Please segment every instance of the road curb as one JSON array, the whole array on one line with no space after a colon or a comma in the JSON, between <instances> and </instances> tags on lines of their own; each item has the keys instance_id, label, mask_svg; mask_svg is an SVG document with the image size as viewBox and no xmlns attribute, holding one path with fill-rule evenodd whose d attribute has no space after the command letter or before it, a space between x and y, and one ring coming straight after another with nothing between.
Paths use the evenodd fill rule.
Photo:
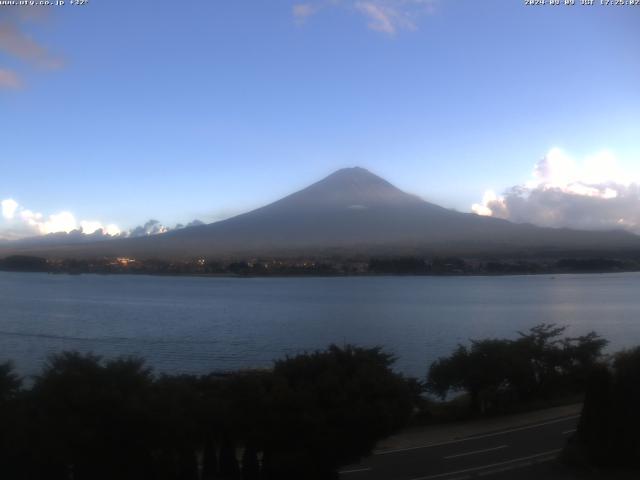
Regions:
<instances>
[{"instance_id":1,"label":"road curb","mask_svg":"<svg viewBox=\"0 0 640 480\"><path fill-rule=\"evenodd\" d=\"M579 403L564 406L532 411L520 414L474 420L469 422L457 422L449 424L442 424L408 429L381 441L373 452L373 456L405 449L412 449L451 442L503 433L510 430L531 427L542 423L558 421L575 416L579 416L583 404Z\"/></svg>"}]
</instances>

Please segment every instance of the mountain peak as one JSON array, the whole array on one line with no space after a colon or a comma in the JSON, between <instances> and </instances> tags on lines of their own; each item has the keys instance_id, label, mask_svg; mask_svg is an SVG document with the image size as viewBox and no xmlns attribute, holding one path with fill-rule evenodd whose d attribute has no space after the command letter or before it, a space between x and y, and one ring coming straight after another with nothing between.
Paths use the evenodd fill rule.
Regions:
<instances>
[{"instance_id":1,"label":"mountain peak","mask_svg":"<svg viewBox=\"0 0 640 480\"><path fill-rule=\"evenodd\" d=\"M317 183L332 183L343 188L362 188L367 185L370 188L387 189L402 192L386 180L364 168L356 166L356 167L343 168L332 173Z\"/></svg>"},{"instance_id":2,"label":"mountain peak","mask_svg":"<svg viewBox=\"0 0 640 480\"><path fill-rule=\"evenodd\" d=\"M360 175L365 175L377 177L375 175L365 168L357 166L352 167L346 167L335 171L328 176L338 176L349 175L353 176Z\"/></svg>"},{"instance_id":3,"label":"mountain peak","mask_svg":"<svg viewBox=\"0 0 640 480\"><path fill-rule=\"evenodd\" d=\"M357 166L354 167L342 168L328 175L323 181L331 181L342 180L364 182L384 183L390 185L387 181L364 168Z\"/></svg>"},{"instance_id":4,"label":"mountain peak","mask_svg":"<svg viewBox=\"0 0 640 480\"><path fill-rule=\"evenodd\" d=\"M276 203L280 205L284 203L291 206L346 208L366 208L383 205L404 205L409 203L413 204L423 201L415 196L404 192L387 181L364 168L356 166L335 171L323 179L302 190L295 193Z\"/></svg>"}]
</instances>

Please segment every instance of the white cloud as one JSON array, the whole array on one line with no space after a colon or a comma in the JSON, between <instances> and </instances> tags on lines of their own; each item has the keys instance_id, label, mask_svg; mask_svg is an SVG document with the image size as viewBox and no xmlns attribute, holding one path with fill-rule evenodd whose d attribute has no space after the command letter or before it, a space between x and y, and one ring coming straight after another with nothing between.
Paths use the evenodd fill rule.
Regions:
<instances>
[{"instance_id":1,"label":"white cloud","mask_svg":"<svg viewBox=\"0 0 640 480\"><path fill-rule=\"evenodd\" d=\"M357 13L366 18L368 27L372 30L390 35L394 34L399 30L415 30L417 20L422 16L433 13L436 0L318 0L313 2L295 4L292 11L296 23L302 23L325 8L336 8Z\"/></svg>"},{"instance_id":2,"label":"white cloud","mask_svg":"<svg viewBox=\"0 0 640 480\"><path fill-rule=\"evenodd\" d=\"M375 2L367 1L356 2L356 8L366 16L369 21L368 26L373 30L390 34L395 34L397 27L397 20L398 14L395 9L381 5Z\"/></svg>"},{"instance_id":3,"label":"white cloud","mask_svg":"<svg viewBox=\"0 0 640 480\"><path fill-rule=\"evenodd\" d=\"M46 216L25 208L18 204L14 199L8 198L1 202L3 216L6 224L0 232L0 238L17 238L63 232L68 233L72 231L81 229L83 233L91 234L101 229L104 234L117 235L121 232L117 225L112 224L105 226L97 221L77 221L74 215L68 211L63 211Z\"/></svg>"},{"instance_id":4,"label":"white cloud","mask_svg":"<svg viewBox=\"0 0 640 480\"><path fill-rule=\"evenodd\" d=\"M106 234L112 236L120 235L122 232L119 227L115 224L109 224L102 228L104 234Z\"/></svg>"},{"instance_id":5,"label":"white cloud","mask_svg":"<svg viewBox=\"0 0 640 480\"><path fill-rule=\"evenodd\" d=\"M69 211L63 211L59 213L50 215L47 220L39 224L40 232L44 234L60 232L64 232L68 233L78 228L75 218Z\"/></svg>"},{"instance_id":6,"label":"white cloud","mask_svg":"<svg viewBox=\"0 0 640 480\"><path fill-rule=\"evenodd\" d=\"M2 210L2 214L4 218L9 220L13 219L13 218L18 207L18 203L13 199L9 198L2 201L1 204Z\"/></svg>"},{"instance_id":7,"label":"white cloud","mask_svg":"<svg viewBox=\"0 0 640 480\"><path fill-rule=\"evenodd\" d=\"M477 214L502 218L520 223L532 223L538 225L552 227L566 227L582 229L602 229L625 228L636 233L640 233L640 186L625 179L612 152L602 151L578 161L559 148L553 148L535 166L531 177L528 182L508 188L501 196L489 190L485 193L481 202L473 205L472 210Z\"/></svg>"},{"instance_id":8,"label":"white cloud","mask_svg":"<svg viewBox=\"0 0 640 480\"><path fill-rule=\"evenodd\" d=\"M80 228L83 234L92 234L101 231L105 234L112 236L118 235L122 233L118 226L114 224L103 225L100 221L81 221L80 224Z\"/></svg>"},{"instance_id":9,"label":"white cloud","mask_svg":"<svg viewBox=\"0 0 640 480\"><path fill-rule=\"evenodd\" d=\"M87 234L91 234L97 231L102 229L103 227L101 223L97 221L84 221L80 222L80 228L81 228L83 233Z\"/></svg>"},{"instance_id":10,"label":"white cloud","mask_svg":"<svg viewBox=\"0 0 640 480\"><path fill-rule=\"evenodd\" d=\"M473 204L472 209L476 214L484 216L491 216L495 214L493 210L489 207L491 206L496 210L497 205L501 205L499 198L493 190L488 190L484 192L482 203L478 204Z\"/></svg>"},{"instance_id":11,"label":"white cloud","mask_svg":"<svg viewBox=\"0 0 640 480\"><path fill-rule=\"evenodd\" d=\"M62 211L46 216L23 207L15 199L8 198L0 202L4 224L0 221L0 239L11 240L18 240L23 238L54 233L82 233L88 235L108 235L112 237L132 237L154 235L185 227L180 224L172 228L156 220L149 220L145 224L123 232L116 224L105 224L97 220L78 220L70 211ZM189 227L204 225L200 220L194 220L185 226Z\"/></svg>"}]
</instances>

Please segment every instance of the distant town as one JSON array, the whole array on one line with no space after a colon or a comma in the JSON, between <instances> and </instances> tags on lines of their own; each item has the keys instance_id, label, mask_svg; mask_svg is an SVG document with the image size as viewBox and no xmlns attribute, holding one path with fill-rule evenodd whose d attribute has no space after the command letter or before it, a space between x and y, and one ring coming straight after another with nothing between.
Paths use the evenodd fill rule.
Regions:
<instances>
[{"instance_id":1,"label":"distant town","mask_svg":"<svg viewBox=\"0 0 640 480\"><path fill-rule=\"evenodd\" d=\"M449 257L426 258L417 256L354 258L335 257L315 258L288 258L210 259L202 257L186 260L139 259L128 257L89 259L49 259L35 256L13 255L0 260L0 271L43 272L57 274L148 274L171 275L236 276L343 276L366 275L499 275L585 273L640 271L640 259L628 258L537 258L528 260Z\"/></svg>"}]
</instances>

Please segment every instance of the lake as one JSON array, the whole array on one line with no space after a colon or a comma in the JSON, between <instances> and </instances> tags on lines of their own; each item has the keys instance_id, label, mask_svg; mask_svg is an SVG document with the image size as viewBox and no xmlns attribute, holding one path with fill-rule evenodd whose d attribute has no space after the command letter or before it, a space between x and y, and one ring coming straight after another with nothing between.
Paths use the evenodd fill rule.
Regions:
<instances>
[{"instance_id":1,"label":"lake","mask_svg":"<svg viewBox=\"0 0 640 480\"><path fill-rule=\"evenodd\" d=\"M537 276L468 277L221 278L118 275L60 275L0 272L0 361L12 358L20 374L29 375L38 371L48 355L63 350L90 351L108 358L120 355L144 356L157 372L205 373L209 371L271 366L273 359L334 344L351 343L364 346L382 345L399 357L395 368L409 375L424 376L430 362L471 338L516 337L518 332L545 321L569 326L567 333L574 336L594 330L611 341L609 351L640 344L640 273Z\"/></svg>"}]
</instances>

